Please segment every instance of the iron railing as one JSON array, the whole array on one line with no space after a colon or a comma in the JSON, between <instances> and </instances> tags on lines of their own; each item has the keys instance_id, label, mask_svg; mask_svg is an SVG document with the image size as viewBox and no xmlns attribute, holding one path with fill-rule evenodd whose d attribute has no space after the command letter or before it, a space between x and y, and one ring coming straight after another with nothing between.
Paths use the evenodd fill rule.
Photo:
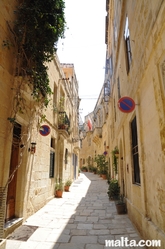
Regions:
<instances>
[{"instance_id":1,"label":"iron railing","mask_svg":"<svg viewBox=\"0 0 165 249\"><path fill-rule=\"evenodd\" d=\"M70 121L66 113L67 112L59 112L58 115L58 129L67 130L65 131L69 132L70 125Z\"/></svg>"}]
</instances>

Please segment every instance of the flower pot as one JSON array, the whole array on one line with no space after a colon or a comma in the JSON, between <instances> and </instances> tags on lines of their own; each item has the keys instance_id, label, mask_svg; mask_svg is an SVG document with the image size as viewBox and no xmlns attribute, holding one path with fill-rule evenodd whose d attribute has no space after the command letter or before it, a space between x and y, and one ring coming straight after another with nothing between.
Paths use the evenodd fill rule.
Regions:
<instances>
[{"instance_id":1,"label":"flower pot","mask_svg":"<svg viewBox=\"0 0 165 249\"><path fill-rule=\"evenodd\" d=\"M107 178L106 174L102 174L102 177L105 181Z\"/></svg>"},{"instance_id":2,"label":"flower pot","mask_svg":"<svg viewBox=\"0 0 165 249\"><path fill-rule=\"evenodd\" d=\"M115 196L111 196L110 199L110 200L115 201L115 200L119 200L119 196L117 195L113 195Z\"/></svg>"},{"instance_id":3,"label":"flower pot","mask_svg":"<svg viewBox=\"0 0 165 249\"><path fill-rule=\"evenodd\" d=\"M115 206L116 204L117 213L120 214L126 214L126 204L124 203L116 203Z\"/></svg>"},{"instance_id":4,"label":"flower pot","mask_svg":"<svg viewBox=\"0 0 165 249\"><path fill-rule=\"evenodd\" d=\"M69 192L69 190L70 186L64 186L64 188L65 192Z\"/></svg>"},{"instance_id":5,"label":"flower pot","mask_svg":"<svg viewBox=\"0 0 165 249\"><path fill-rule=\"evenodd\" d=\"M61 190L56 190L55 195L55 197L60 198L62 198L63 191Z\"/></svg>"}]
</instances>

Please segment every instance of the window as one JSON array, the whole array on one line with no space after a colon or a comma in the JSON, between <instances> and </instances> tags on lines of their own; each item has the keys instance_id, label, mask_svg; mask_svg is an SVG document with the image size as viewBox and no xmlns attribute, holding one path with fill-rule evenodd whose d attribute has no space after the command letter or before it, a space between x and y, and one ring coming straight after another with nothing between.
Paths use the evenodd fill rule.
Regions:
<instances>
[{"instance_id":1,"label":"window","mask_svg":"<svg viewBox=\"0 0 165 249\"><path fill-rule=\"evenodd\" d=\"M114 119L116 123L116 109L115 98L114 100Z\"/></svg>"},{"instance_id":2,"label":"window","mask_svg":"<svg viewBox=\"0 0 165 249\"><path fill-rule=\"evenodd\" d=\"M140 184L140 175L139 160L138 145L138 141L137 137L138 137L137 131L137 127L136 116L135 117L132 121L131 123L131 127L132 143L132 149L133 165L133 171L134 169L133 175L133 179L134 183L139 184Z\"/></svg>"},{"instance_id":3,"label":"window","mask_svg":"<svg viewBox=\"0 0 165 249\"><path fill-rule=\"evenodd\" d=\"M113 65L112 54L109 59L109 63L110 71L110 78L112 76L113 72Z\"/></svg>"},{"instance_id":4,"label":"window","mask_svg":"<svg viewBox=\"0 0 165 249\"><path fill-rule=\"evenodd\" d=\"M164 60L161 65L161 70L163 82L163 87L165 92L165 60Z\"/></svg>"},{"instance_id":5,"label":"window","mask_svg":"<svg viewBox=\"0 0 165 249\"><path fill-rule=\"evenodd\" d=\"M54 89L53 98L53 108L54 112L57 112L58 111L57 102L57 88L55 85Z\"/></svg>"},{"instance_id":6,"label":"window","mask_svg":"<svg viewBox=\"0 0 165 249\"><path fill-rule=\"evenodd\" d=\"M50 164L49 177L52 178L54 177L54 168L55 156L55 152L51 151L50 152Z\"/></svg>"},{"instance_id":7,"label":"window","mask_svg":"<svg viewBox=\"0 0 165 249\"><path fill-rule=\"evenodd\" d=\"M73 153L72 156L72 165L75 167L77 167L77 162L78 162L77 158L78 158L76 154ZM83 160L85 160L84 158Z\"/></svg>"},{"instance_id":8,"label":"window","mask_svg":"<svg viewBox=\"0 0 165 249\"><path fill-rule=\"evenodd\" d=\"M127 73L129 72L132 59L131 47L130 40L130 35L128 21L128 17L126 17L125 31L124 34L126 49L126 61Z\"/></svg>"},{"instance_id":9,"label":"window","mask_svg":"<svg viewBox=\"0 0 165 249\"><path fill-rule=\"evenodd\" d=\"M68 149L66 147L65 152L65 164L68 164Z\"/></svg>"},{"instance_id":10,"label":"window","mask_svg":"<svg viewBox=\"0 0 165 249\"><path fill-rule=\"evenodd\" d=\"M110 67L109 63L109 59L106 59L106 65L105 70L105 74L109 74L108 73Z\"/></svg>"},{"instance_id":11,"label":"window","mask_svg":"<svg viewBox=\"0 0 165 249\"><path fill-rule=\"evenodd\" d=\"M50 161L49 176L51 178L55 177L54 176L55 161L55 139L53 138L51 138L50 145L51 149L50 147Z\"/></svg>"},{"instance_id":12,"label":"window","mask_svg":"<svg viewBox=\"0 0 165 249\"><path fill-rule=\"evenodd\" d=\"M120 90L120 80L118 76L117 82L118 94L118 99L122 98L121 97Z\"/></svg>"},{"instance_id":13,"label":"window","mask_svg":"<svg viewBox=\"0 0 165 249\"><path fill-rule=\"evenodd\" d=\"M108 79L106 83L104 83L104 101L107 102L109 101L110 91L110 82Z\"/></svg>"}]
</instances>

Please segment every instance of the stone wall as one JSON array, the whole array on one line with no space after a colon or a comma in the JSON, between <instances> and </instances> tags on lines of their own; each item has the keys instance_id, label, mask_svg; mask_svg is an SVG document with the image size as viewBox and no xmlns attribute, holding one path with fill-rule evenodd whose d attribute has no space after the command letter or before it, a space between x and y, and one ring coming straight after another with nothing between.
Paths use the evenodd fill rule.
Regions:
<instances>
[{"instance_id":1,"label":"stone wall","mask_svg":"<svg viewBox=\"0 0 165 249\"><path fill-rule=\"evenodd\" d=\"M78 176L78 168L75 176L72 160L72 154L75 153L79 158L79 144L72 144L72 137L80 133L76 128L75 134L65 131L59 131L58 122L58 113L54 107L58 105L62 91L65 95L67 104L65 110L69 118L74 120L77 128L77 111L78 106L74 106L72 99L67 96L72 96L72 87L76 89L75 94L76 99L78 99L78 84L75 76L75 81L69 82L70 88L66 83L64 73L56 54L54 58L48 65L48 72L52 94L50 102L47 109L45 107L42 111L38 103L33 98L31 94L31 90L26 83L21 86L21 92L23 97L25 109L16 115L16 121L21 127L21 137L20 141L17 145L19 151L18 156L18 163L15 171L17 175L16 183L15 206L15 217L20 217L24 220L38 210L51 199L54 198L54 190L56 178L60 178L64 181L69 178L72 180ZM8 119L14 109L13 101L18 84L23 78L14 75L13 71L15 58L16 54L13 47L10 42L12 38L7 22L11 25L15 17L14 12L15 6L19 1L1 1L0 3L0 97L0 120L1 124L0 137L0 186L5 187L8 191L8 181L9 177L11 153L13 134L13 126ZM55 152L54 176L50 178L50 150ZM43 136L40 133L40 126L47 125L50 127L50 134ZM35 153L31 153L31 142L36 142L36 149ZM68 160L66 165L65 161L65 152L68 148ZM3 212L6 213L6 207L4 206ZM45 118L41 121L42 114ZM7 45L4 47L4 40Z\"/></svg>"},{"instance_id":2,"label":"stone wall","mask_svg":"<svg viewBox=\"0 0 165 249\"><path fill-rule=\"evenodd\" d=\"M111 118L111 121L113 129L111 143L112 149L117 144L120 149L120 154L124 158L119 160L119 172L118 177L120 181L123 177L121 174L121 166L124 170L125 194L127 201L128 214L138 229L145 239L162 239L162 248L165 243L165 229L164 208L165 190L163 181L165 172L164 167L164 123L165 113L164 109L165 99L165 95L163 77L164 77L163 64L165 53L165 47L164 43L165 29L164 23L165 1L120 1L120 4L114 4L113 13L118 13L118 16L113 15L118 21L117 28L118 40L116 46L112 45L109 48L109 57L113 52L113 60L115 67L111 83L113 104L110 104L111 111L110 116L114 117L116 111L116 120ZM130 124L136 115L137 121L138 145L140 173L141 181L139 185L134 183L134 171L131 146L132 142ZM119 76L120 82L120 91L121 97L128 96L132 98L135 102L135 110L127 114L121 112L118 108L118 91L117 80ZM129 72L126 69L125 41L123 35L125 31L126 16L128 16L129 24L129 30L132 59ZM116 107L114 109L114 102Z\"/></svg>"}]
</instances>

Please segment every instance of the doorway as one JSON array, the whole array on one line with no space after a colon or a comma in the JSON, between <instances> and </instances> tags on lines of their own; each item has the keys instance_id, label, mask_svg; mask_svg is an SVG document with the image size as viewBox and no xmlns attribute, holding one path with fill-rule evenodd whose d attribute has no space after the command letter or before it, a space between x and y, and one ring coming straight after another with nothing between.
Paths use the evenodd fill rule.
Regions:
<instances>
[{"instance_id":1,"label":"doorway","mask_svg":"<svg viewBox=\"0 0 165 249\"><path fill-rule=\"evenodd\" d=\"M121 195L124 195L125 197L125 177L124 173L125 174L124 170L123 159L123 150L122 141L120 141L120 145L119 152L120 150L119 164L120 168L119 166L119 177L120 187Z\"/></svg>"},{"instance_id":2,"label":"doorway","mask_svg":"<svg viewBox=\"0 0 165 249\"><path fill-rule=\"evenodd\" d=\"M5 220L6 222L14 218L15 216L15 211L16 197L16 193L17 175L17 170L15 171L16 168L18 164L19 156L19 148L21 133L21 124L20 126L17 122L14 126L13 130L13 134L11 151L10 168L9 172L9 176L10 176L14 173L13 177L11 181L8 186L7 198L6 205L6 215Z\"/></svg>"}]
</instances>

